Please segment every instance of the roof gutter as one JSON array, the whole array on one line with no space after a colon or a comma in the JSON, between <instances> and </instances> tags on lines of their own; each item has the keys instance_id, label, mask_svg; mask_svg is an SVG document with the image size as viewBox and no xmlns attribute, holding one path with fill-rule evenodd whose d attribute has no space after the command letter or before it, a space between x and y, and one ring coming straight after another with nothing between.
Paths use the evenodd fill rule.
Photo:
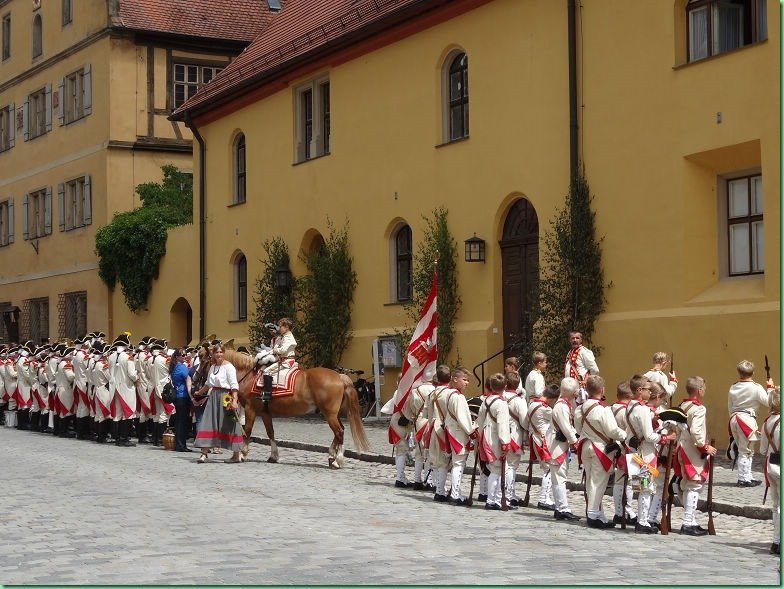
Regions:
<instances>
[{"instance_id":1,"label":"roof gutter","mask_svg":"<svg viewBox=\"0 0 784 589\"><path fill-rule=\"evenodd\" d=\"M206 251L205 244L206 240L205 189L206 168L205 164L206 150L206 143L191 118L190 113L186 111L184 117L186 126L191 130L199 145L199 225L199 340L203 340L206 333L205 325L206 321Z\"/></svg>"}]
</instances>

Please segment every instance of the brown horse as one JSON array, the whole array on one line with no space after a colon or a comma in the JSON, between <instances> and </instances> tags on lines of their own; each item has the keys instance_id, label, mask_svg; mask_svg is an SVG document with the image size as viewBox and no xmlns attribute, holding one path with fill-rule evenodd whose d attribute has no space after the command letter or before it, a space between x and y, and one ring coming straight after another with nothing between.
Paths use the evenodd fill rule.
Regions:
<instances>
[{"instance_id":1,"label":"brown horse","mask_svg":"<svg viewBox=\"0 0 784 589\"><path fill-rule=\"evenodd\" d=\"M255 360L248 355L226 348L224 358L236 367L239 386L238 399L245 411L244 440L242 454L246 457L249 451L249 442L257 414L262 418L270 444L271 450L268 462L278 462L278 450L272 422L273 417L293 417L311 413L317 408L335 434L329 450L328 460L330 468L341 468L344 464L344 429L339 416L341 409L347 410L353 440L358 450L369 451L369 444L362 422L357 393L350 378L333 370L319 367L302 370L297 378L293 395L274 398L267 403L262 402L260 395L250 393L257 375ZM205 374L212 360L204 347L199 350L200 368L195 380Z\"/></svg>"}]
</instances>

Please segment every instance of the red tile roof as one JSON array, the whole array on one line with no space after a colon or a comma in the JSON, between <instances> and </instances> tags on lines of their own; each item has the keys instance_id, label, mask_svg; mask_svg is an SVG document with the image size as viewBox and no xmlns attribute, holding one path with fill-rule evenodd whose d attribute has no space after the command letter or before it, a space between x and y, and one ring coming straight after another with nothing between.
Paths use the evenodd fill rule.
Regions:
<instances>
[{"instance_id":1,"label":"red tile roof","mask_svg":"<svg viewBox=\"0 0 784 589\"><path fill-rule=\"evenodd\" d=\"M215 39L221 39L251 42L275 16L269 9L266 0L119 0L115 15L110 16L113 27L131 30Z\"/></svg>"},{"instance_id":2,"label":"red tile roof","mask_svg":"<svg viewBox=\"0 0 784 589\"><path fill-rule=\"evenodd\" d=\"M408 10L424 12L453 0L282 0L282 10L253 42L209 83L202 88L173 114L173 118L181 119L185 111L209 110L209 104L217 98L241 93L247 84L257 82L262 83L271 70L311 53L318 54L328 50L327 45L335 46L342 39L380 22L387 18L393 19Z\"/></svg>"}]
</instances>

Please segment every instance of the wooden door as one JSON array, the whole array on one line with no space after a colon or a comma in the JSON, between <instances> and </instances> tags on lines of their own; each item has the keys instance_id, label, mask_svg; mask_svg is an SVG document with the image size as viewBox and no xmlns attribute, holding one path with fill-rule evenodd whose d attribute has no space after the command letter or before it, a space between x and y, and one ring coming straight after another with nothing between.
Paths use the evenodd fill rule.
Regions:
<instances>
[{"instance_id":1,"label":"wooden door","mask_svg":"<svg viewBox=\"0 0 784 589\"><path fill-rule=\"evenodd\" d=\"M502 239L499 244L502 256L502 289L504 346L523 343L525 349L530 349L533 334L532 327L538 314L538 285L539 273L538 244L539 240L537 215L532 205L525 199L520 199L512 206L505 221Z\"/></svg>"}]
</instances>

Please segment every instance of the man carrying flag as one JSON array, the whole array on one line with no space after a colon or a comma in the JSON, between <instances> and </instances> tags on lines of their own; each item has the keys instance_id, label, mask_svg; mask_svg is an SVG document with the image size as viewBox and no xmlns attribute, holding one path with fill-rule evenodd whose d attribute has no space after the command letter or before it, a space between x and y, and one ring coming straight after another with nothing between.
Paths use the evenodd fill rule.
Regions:
<instances>
[{"instance_id":1,"label":"man carrying flag","mask_svg":"<svg viewBox=\"0 0 784 589\"><path fill-rule=\"evenodd\" d=\"M434 272L431 288L403 360L398 386L392 398L382 408L380 412L391 415L388 433L389 441L395 448L396 478L395 487L409 487L405 472L407 446L407 438L413 424L417 425L424 406L424 400L419 393L420 386L431 382L435 374L438 353L437 344L437 277ZM418 464L417 472L421 478L422 465ZM423 459L420 452L417 457L420 463Z\"/></svg>"}]
</instances>

